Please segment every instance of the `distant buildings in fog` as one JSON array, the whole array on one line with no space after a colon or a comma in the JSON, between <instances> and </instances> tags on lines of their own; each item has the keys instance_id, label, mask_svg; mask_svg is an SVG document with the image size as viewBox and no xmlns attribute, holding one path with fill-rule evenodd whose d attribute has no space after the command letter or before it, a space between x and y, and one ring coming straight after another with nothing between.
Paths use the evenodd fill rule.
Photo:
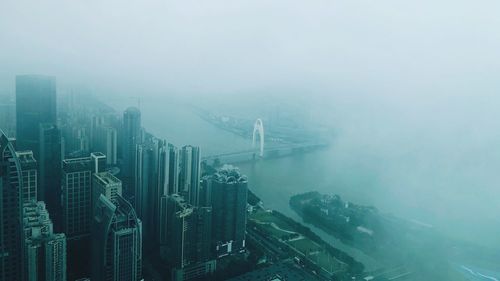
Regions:
<instances>
[{"instance_id":1,"label":"distant buildings in fog","mask_svg":"<svg viewBox=\"0 0 500 281\"><path fill-rule=\"evenodd\" d=\"M55 125L57 121L56 96L56 80L54 76L31 75L18 75L16 78L16 133L17 141L16 145L18 150L30 150L34 152L35 159L39 160L40 144L39 136L41 124L50 124Z\"/></svg>"}]
</instances>

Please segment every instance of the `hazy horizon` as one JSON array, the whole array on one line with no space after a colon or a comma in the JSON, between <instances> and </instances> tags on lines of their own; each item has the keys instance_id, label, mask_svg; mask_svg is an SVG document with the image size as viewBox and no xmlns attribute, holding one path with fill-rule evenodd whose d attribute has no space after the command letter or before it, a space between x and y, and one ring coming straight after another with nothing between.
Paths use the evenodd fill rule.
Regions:
<instances>
[{"instance_id":1,"label":"hazy horizon","mask_svg":"<svg viewBox=\"0 0 500 281\"><path fill-rule=\"evenodd\" d=\"M496 1L368 1L284 1L129 1L7 1L0 3L0 93L14 94L14 75L34 73L56 75L61 94L86 86L93 94L111 102L136 104L135 97L141 97L145 108L154 103L187 102L218 110L258 117L262 104L278 105L282 102L311 113L314 122L334 129L336 133L332 146L337 172L357 170L370 176L365 197L381 209L390 209L390 204L397 204L405 217L421 212L422 216L447 225L437 225L451 235L500 249L500 242L495 238L500 232L500 110L500 31L500 2ZM146 111L144 126L162 130L158 124L151 124L156 117ZM357 178L343 180L346 188L360 183ZM383 195L377 194L385 186Z\"/></svg>"}]
</instances>

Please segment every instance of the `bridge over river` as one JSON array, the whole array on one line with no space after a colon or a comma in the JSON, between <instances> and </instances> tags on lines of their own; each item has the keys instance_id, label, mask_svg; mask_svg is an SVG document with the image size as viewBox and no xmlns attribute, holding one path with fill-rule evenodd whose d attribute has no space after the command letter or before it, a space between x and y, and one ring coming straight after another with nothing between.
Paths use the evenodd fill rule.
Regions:
<instances>
[{"instance_id":1,"label":"bridge over river","mask_svg":"<svg viewBox=\"0 0 500 281\"><path fill-rule=\"evenodd\" d=\"M262 156L260 149L255 149L255 148L246 150L212 155L207 155L201 159L212 164L215 159L219 159L222 163L226 163L231 164L244 162L255 161L261 159L283 157L289 156L298 153L310 152L311 151L327 147L329 143L323 142L307 142L303 143L293 143L287 144L267 145L264 149Z\"/></svg>"},{"instance_id":2,"label":"bridge over river","mask_svg":"<svg viewBox=\"0 0 500 281\"><path fill-rule=\"evenodd\" d=\"M206 156L201 159L211 164L215 159L219 159L223 163L238 163L251 161L255 161L260 159L282 157L289 156L293 154L307 152L328 146L328 143L320 141L314 141L310 139L315 138L317 140L318 136L303 131L278 129L270 130L264 130L264 124L262 119L257 119L254 124L253 131L246 130L250 120L242 120L227 116L218 116L201 109L194 110L201 118L217 127L244 137L252 137L252 148L247 150ZM255 147L258 141L260 147Z\"/></svg>"}]
</instances>

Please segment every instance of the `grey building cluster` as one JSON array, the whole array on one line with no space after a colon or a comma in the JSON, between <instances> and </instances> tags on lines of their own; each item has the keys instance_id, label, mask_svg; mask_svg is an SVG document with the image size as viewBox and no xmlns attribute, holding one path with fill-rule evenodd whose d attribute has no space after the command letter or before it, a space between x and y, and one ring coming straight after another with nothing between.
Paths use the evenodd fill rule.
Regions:
<instances>
[{"instance_id":1,"label":"grey building cluster","mask_svg":"<svg viewBox=\"0 0 500 281\"><path fill-rule=\"evenodd\" d=\"M89 278L94 281L123 280L142 281L143 254L147 253L153 257L161 259L170 270L172 280L194 280L205 277L215 272L218 258L245 251L247 180L235 167L224 166L215 173L202 178L201 153L199 147L189 145L179 148L145 132L141 125L141 112L136 108L128 108L120 119L108 108L87 106L84 100L75 103L73 94L61 102L61 112L56 111L56 83L54 77L24 75L16 77L16 139L10 138L0 130L0 281L21 280L40 280L63 281Z\"/></svg>"},{"instance_id":2,"label":"grey building cluster","mask_svg":"<svg viewBox=\"0 0 500 281\"><path fill-rule=\"evenodd\" d=\"M201 148L187 145L179 149L163 140L158 139L151 135L146 134L142 143L136 145L134 192L134 205L138 216L143 222L145 242L144 246L147 252L159 251L159 255L172 268L172 280L193 280L213 273L216 269L217 259L232 254L243 252L245 248L245 242L247 199L247 179L233 166L224 166L214 174L201 178Z\"/></svg>"},{"instance_id":3,"label":"grey building cluster","mask_svg":"<svg viewBox=\"0 0 500 281\"><path fill-rule=\"evenodd\" d=\"M121 256L125 252L130 252L137 257L136 263L118 262L121 272L113 271L105 277L97 276L91 280L142 280L142 229L140 220L135 219L135 225L129 225L130 229L134 228L136 243L132 245L125 242L116 248L101 249L92 243L92 235L105 236L109 233L99 232L102 222L96 216L95 208L101 200L100 196L108 196L111 203L121 210L131 205L121 198L121 181L113 175L119 172L117 165L118 151L118 129L107 126L114 123L112 118L93 118L92 124L86 124L85 118L89 113L76 110L57 119L56 104L56 86L55 77L28 75L16 76L16 139L10 138L0 129L0 281L23 280L37 280L64 281L90 276L91 270L99 264L89 262L92 255ZM112 224L116 226L123 216L117 212ZM122 227L115 227L115 235L125 233ZM108 154L93 152L99 149Z\"/></svg>"}]
</instances>

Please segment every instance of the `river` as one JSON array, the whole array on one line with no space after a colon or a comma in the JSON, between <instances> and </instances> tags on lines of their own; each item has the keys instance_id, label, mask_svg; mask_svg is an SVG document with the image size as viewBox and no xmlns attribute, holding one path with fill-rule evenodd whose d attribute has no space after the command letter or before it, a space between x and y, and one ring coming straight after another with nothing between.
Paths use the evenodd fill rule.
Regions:
<instances>
[{"instance_id":1,"label":"river","mask_svg":"<svg viewBox=\"0 0 500 281\"><path fill-rule=\"evenodd\" d=\"M462 226L464 221L477 222L477 215L453 211L462 209L464 203L470 195L466 189L460 189L461 193L453 193L454 184L460 181L461 174L454 175L453 181L449 179L449 174L442 174L439 165L448 163L433 162L433 166L424 166L406 150L404 155L395 154L394 149L381 150L368 140L351 135L350 138L341 137L334 139L330 148L283 158L267 159L254 163L242 163L237 166L249 177L249 188L262 199L266 207L277 210L297 220L302 221L291 209L288 203L289 197L295 194L314 190L328 194L338 194L347 200L359 204L375 206L383 212L392 213L404 218L435 226L440 230L449 230L449 233L460 233L454 229L455 224ZM143 126L151 133L178 146L189 144L200 146L204 155L244 150L251 148L251 141L216 127L201 119L188 106L166 100L162 100L155 102L144 102L141 109ZM317 228L308 225L321 237L335 246L347 252L366 265L367 269L377 268L377 262L359 251L344 244ZM476 241L489 241L485 239L479 239L478 234L490 235L492 229L475 232L468 227L464 232ZM104 101L122 112L131 102ZM436 183L450 183L437 190ZM389 139L382 144L395 145ZM453 161L444 157L440 161ZM404 130L401 134L406 137Z\"/></svg>"}]
</instances>

